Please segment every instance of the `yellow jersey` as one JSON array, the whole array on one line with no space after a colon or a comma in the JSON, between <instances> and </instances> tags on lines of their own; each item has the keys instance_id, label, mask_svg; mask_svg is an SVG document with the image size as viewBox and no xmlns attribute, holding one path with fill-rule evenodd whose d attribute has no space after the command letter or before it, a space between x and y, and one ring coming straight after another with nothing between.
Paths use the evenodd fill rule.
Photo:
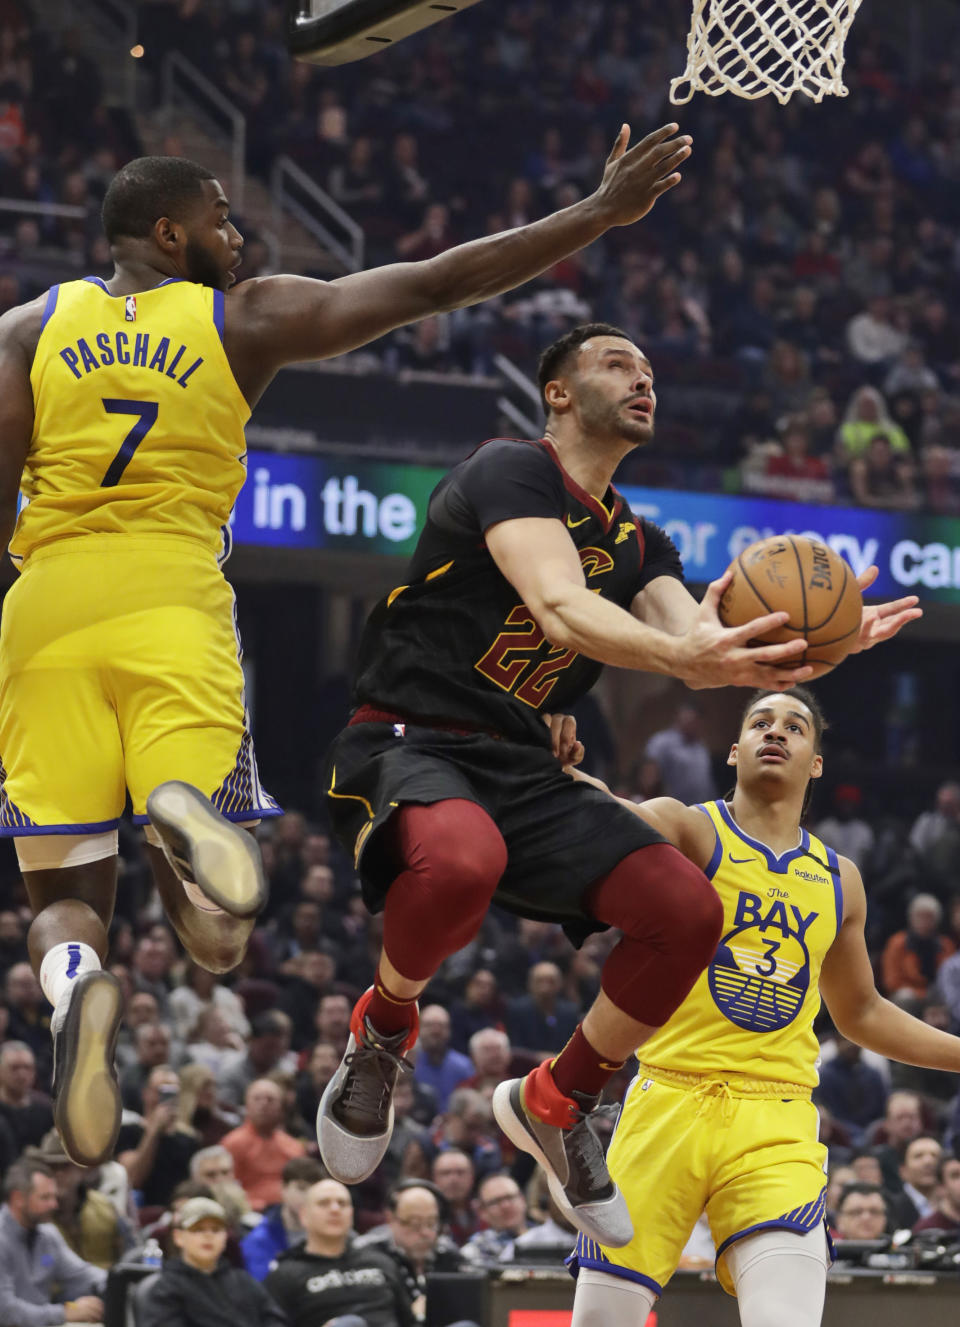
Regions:
<instances>
[{"instance_id":1,"label":"yellow jersey","mask_svg":"<svg viewBox=\"0 0 960 1327\"><path fill-rule=\"evenodd\" d=\"M724 932L715 955L689 995L665 1025L641 1046L637 1056L644 1065L680 1073L731 1073L813 1087L817 1084L818 1042L812 1026L820 1007L819 970L842 922L843 898L837 854L803 829L796 848L779 856L738 828L726 802L712 802L696 808L711 819L717 840L707 871L724 906Z\"/></svg>"},{"instance_id":2,"label":"yellow jersey","mask_svg":"<svg viewBox=\"0 0 960 1327\"><path fill-rule=\"evenodd\" d=\"M87 534L177 535L197 539L219 553L229 542L228 521L246 473L244 426L251 413L233 375L223 347L224 292L175 278L133 295L111 296L101 279L90 277L50 288L31 374L35 412L34 427L21 483L23 504L9 551L18 564L41 544Z\"/></svg>"}]
</instances>

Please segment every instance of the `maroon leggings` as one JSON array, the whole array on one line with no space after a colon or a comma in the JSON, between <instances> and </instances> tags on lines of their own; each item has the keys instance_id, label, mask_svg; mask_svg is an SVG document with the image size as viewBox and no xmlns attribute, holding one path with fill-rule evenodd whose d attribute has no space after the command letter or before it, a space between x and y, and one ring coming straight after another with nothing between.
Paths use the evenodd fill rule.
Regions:
<instances>
[{"instance_id":1,"label":"maroon leggings","mask_svg":"<svg viewBox=\"0 0 960 1327\"><path fill-rule=\"evenodd\" d=\"M604 992L619 1009L637 1021L656 1027L664 1023L685 997L717 947L723 918L720 900L704 874L670 844L654 844L631 853L585 891L584 908L591 917L624 933L604 964L601 981ZM389 888L384 909L384 948L389 961L403 976L415 981L430 979L444 959L471 942L479 929L507 863L506 845L492 818L478 805L460 798L400 808L392 821L393 849L404 868Z\"/></svg>"}]
</instances>

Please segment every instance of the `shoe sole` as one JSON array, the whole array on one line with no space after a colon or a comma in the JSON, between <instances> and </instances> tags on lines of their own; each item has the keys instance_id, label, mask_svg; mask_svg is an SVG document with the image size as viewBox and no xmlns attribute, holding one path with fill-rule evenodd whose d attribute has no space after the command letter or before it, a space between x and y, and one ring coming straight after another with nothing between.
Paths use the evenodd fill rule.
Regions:
<instances>
[{"instance_id":1,"label":"shoe sole","mask_svg":"<svg viewBox=\"0 0 960 1327\"><path fill-rule=\"evenodd\" d=\"M332 1105L349 1070L342 1059L340 1066L328 1084L321 1098L316 1119L316 1130L321 1159L330 1177L345 1185L354 1185L366 1179L376 1170L387 1151L394 1127L394 1109L391 1101L386 1132L368 1136L352 1134L332 1115ZM356 1047L355 1037L351 1034L344 1056L344 1061ZM352 1167L349 1163L352 1157L356 1160Z\"/></svg>"},{"instance_id":2,"label":"shoe sole","mask_svg":"<svg viewBox=\"0 0 960 1327\"><path fill-rule=\"evenodd\" d=\"M268 891L258 847L252 836L225 819L205 796L191 785L180 781L168 781L158 786L147 799L147 814L161 837L165 854L178 875L183 873L185 864L191 878L209 901L233 917L248 920L261 912L267 900Z\"/></svg>"},{"instance_id":3,"label":"shoe sole","mask_svg":"<svg viewBox=\"0 0 960 1327\"><path fill-rule=\"evenodd\" d=\"M497 1124L514 1145L534 1157L546 1175L551 1196L557 1206L570 1222L588 1238L610 1248L624 1247L633 1237L633 1231L625 1239L615 1240L599 1232L596 1226L584 1229L584 1216L572 1206L554 1169L535 1135L526 1123L521 1097L522 1078L501 1082L495 1090L492 1099L492 1108ZM615 1186L615 1197L620 1192Z\"/></svg>"},{"instance_id":4,"label":"shoe sole","mask_svg":"<svg viewBox=\"0 0 960 1327\"><path fill-rule=\"evenodd\" d=\"M86 1167L99 1165L112 1156L120 1128L122 1107L114 1063L114 1054L122 1016L123 1000L120 984L112 974L99 971L79 976L62 1028L56 1038L58 1048L66 1054L63 1064L57 1066L57 1076L62 1082L54 1104L54 1120L66 1152L76 1164Z\"/></svg>"}]
</instances>

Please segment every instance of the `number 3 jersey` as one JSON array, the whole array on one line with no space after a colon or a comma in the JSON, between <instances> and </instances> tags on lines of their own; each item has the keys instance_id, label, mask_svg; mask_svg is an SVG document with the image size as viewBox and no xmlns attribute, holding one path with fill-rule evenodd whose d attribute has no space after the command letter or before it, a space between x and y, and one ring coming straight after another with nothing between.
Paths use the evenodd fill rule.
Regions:
<instances>
[{"instance_id":1,"label":"number 3 jersey","mask_svg":"<svg viewBox=\"0 0 960 1327\"><path fill-rule=\"evenodd\" d=\"M716 833L715 851L707 870L724 907L724 931L714 956L679 1009L637 1052L642 1064L679 1073L732 1074L816 1087L819 1046L812 1026L820 1008L819 979L821 966L842 922L843 898L837 854L803 829L798 847L779 856L738 828L727 802L710 802L698 809L710 817Z\"/></svg>"},{"instance_id":2,"label":"number 3 jersey","mask_svg":"<svg viewBox=\"0 0 960 1327\"><path fill-rule=\"evenodd\" d=\"M682 579L682 566L673 544L659 527L635 517L624 500L611 486L601 502L585 491L565 472L550 441L495 439L483 444L439 482L430 499L426 522L403 584L394 589L373 610L361 642L355 682L355 701L384 711L495 732L515 740L547 744L548 734L539 712L563 712L588 691L602 671L598 662L549 642L486 548L484 534L495 523L518 518L551 518L563 521L577 547L588 589L628 610L635 595L661 575Z\"/></svg>"},{"instance_id":3,"label":"number 3 jersey","mask_svg":"<svg viewBox=\"0 0 960 1327\"><path fill-rule=\"evenodd\" d=\"M224 293L175 278L133 295L111 296L100 278L89 277L50 288L31 374L35 411L34 427L21 483L24 505L9 550L18 564L42 543L85 534L171 534L195 538L219 553L232 508L245 477L244 425L250 414L223 349Z\"/></svg>"}]
</instances>

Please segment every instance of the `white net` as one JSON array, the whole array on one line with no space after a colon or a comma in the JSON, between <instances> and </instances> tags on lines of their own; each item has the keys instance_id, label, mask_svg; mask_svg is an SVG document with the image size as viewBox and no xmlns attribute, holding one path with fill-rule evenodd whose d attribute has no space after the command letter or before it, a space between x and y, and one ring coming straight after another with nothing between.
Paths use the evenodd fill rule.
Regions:
<instances>
[{"instance_id":1,"label":"white net","mask_svg":"<svg viewBox=\"0 0 960 1327\"><path fill-rule=\"evenodd\" d=\"M698 91L713 95L729 93L752 100L771 93L784 105L798 91L818 102L826 95L845 96L848 92L842 80L845 39L862 0L694 0L694 12L687 43L688 59L684 75L671 81L670 101L682 105Z\"/></svg>"}]
</instances>

